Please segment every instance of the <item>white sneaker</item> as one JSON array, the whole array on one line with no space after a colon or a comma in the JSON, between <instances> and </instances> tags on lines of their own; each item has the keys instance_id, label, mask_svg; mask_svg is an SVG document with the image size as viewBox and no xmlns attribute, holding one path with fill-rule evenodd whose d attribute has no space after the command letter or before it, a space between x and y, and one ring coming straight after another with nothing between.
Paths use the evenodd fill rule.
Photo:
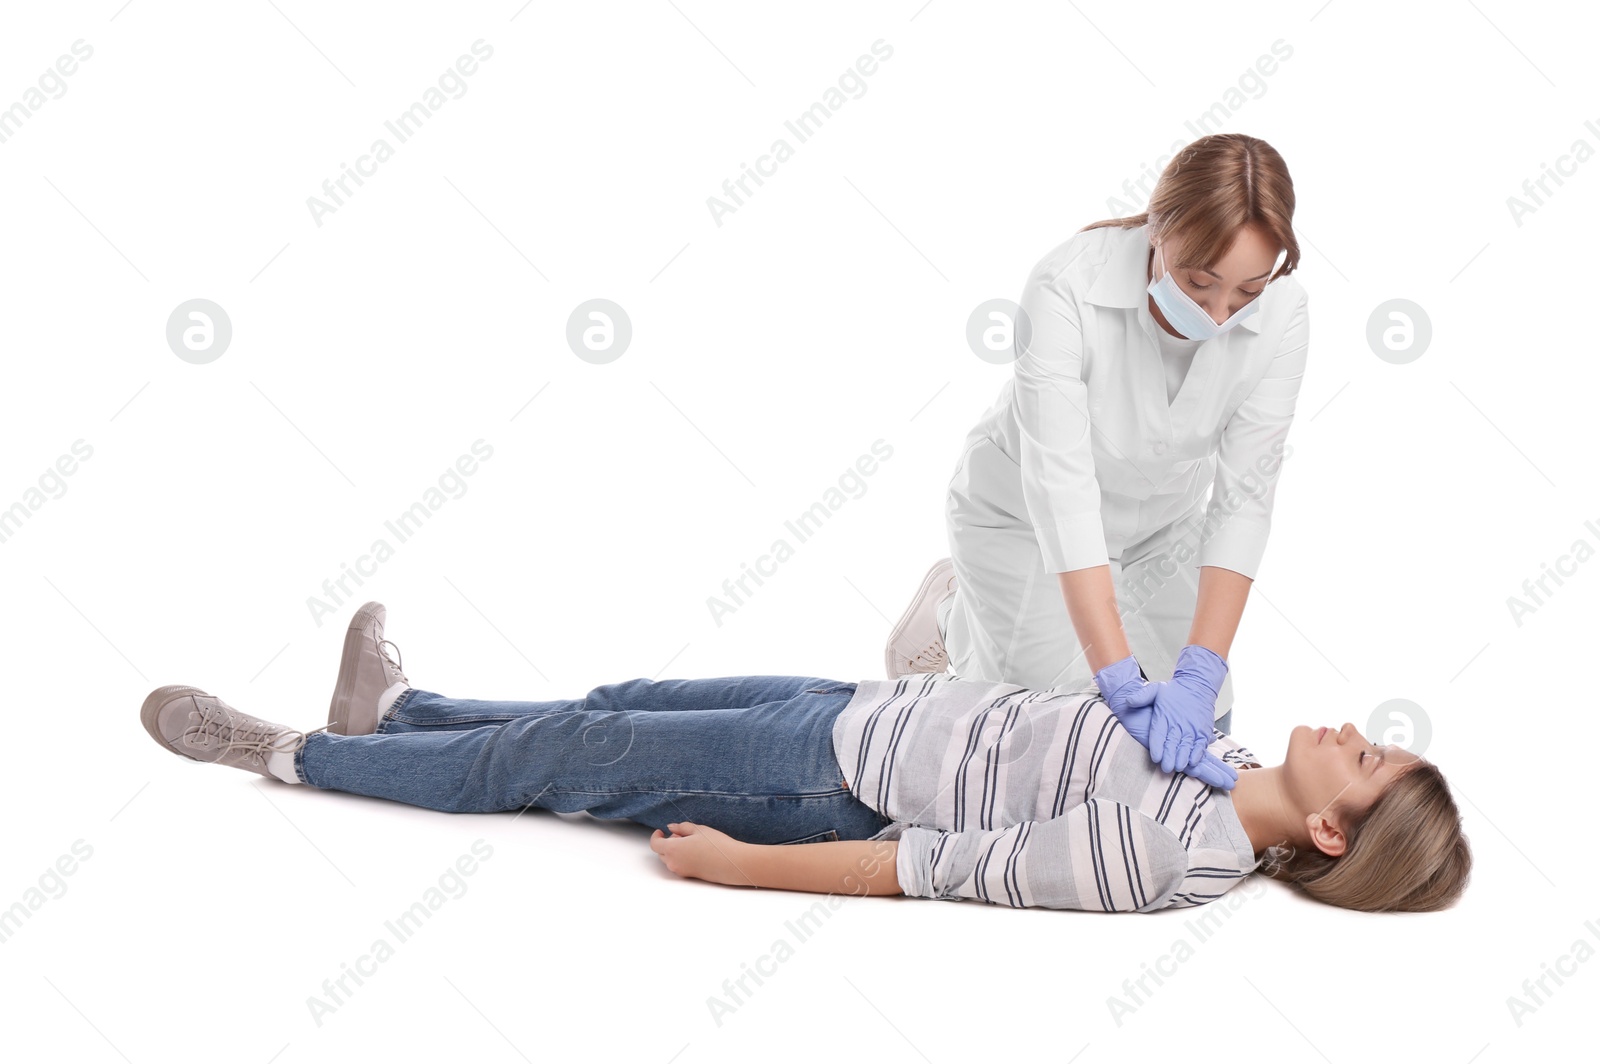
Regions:
<instances>
[{"instance_id":1,"label":"white sneaker","mask_svg":"<svg viewBox=\"0 0 1600 1064\"><path fill-rule=\"evenodd\" d=\"M293 754L303 746L310 734L330 730L326 725L306 733L241 712L219 698L193 686L169 685L153 690L141 706L141 720L147 732L163 747L190 760L228 765L271 777L275 775L268 766L272 754Z\"/></svg>"},{"instance_id":2,"label":"white sneaker","mask_svg":"<svg viewBox=\"0 0 1600 1064\"><path fill-rule=\"evenodd\" d=\"M367 735L375 733L384 696L397 687L408 688L409 682L401 670L398 646L383 637L387 611L381 602L369 601L355 612L347 628L335 690L330 703L327 730L339 735ZM394 648L394 657L390 656L384 645Z\"/></svg>"},{"instance_id":3,"label":"white sneaker","mask_svg":"<svg viewBox=\"0 0 1600 1064\"><path fill-rule=\"evenodd\" d=\"M944 557L929 569L912 601L889 635L885 652L885 665L889 679L913 673L938 673L946 671L948 659L938 625L939 606L954 593L957 583L952 560Z\"/></svg>"}]
</instances>

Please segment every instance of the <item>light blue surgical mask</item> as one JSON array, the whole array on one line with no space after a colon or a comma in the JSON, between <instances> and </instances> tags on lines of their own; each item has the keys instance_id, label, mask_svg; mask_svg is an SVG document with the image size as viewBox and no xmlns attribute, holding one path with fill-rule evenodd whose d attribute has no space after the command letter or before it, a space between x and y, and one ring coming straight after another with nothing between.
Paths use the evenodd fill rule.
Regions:
<instances>
[{"instance_id":1,"label":"light blue surgical mask","mask_svg":"<svg viewBox=\"0 0 1600 1064\"><path fill-rule=\"evenodd\" d=\"M1192 340L1209 340L1226 332L1257 311L1261 293L1256 296L1220 325L1182 290L1169 270L1165 270L1163 257L1163 271L1160 277L1151 281L1146 289L1169 323L1183 336ZM1163 255L1158 244L1157 255Z\"/></svg>"}]
</instances>

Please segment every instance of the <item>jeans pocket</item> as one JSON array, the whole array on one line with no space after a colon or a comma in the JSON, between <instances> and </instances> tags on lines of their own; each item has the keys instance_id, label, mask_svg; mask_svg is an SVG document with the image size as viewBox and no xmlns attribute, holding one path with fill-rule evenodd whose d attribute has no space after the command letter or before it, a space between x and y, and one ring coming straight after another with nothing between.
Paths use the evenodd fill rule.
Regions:
<instances>
[{"instance_id":1,"label":"jeans pocket","mask_svg":"<svg viewBox=\"0 0 1600 1064\"><path fill-rule=\"evenodd\" d=\"M839 841L838 831L831 829L779 843L777 845L784 845Z\"/></svg>"}]
</instances>

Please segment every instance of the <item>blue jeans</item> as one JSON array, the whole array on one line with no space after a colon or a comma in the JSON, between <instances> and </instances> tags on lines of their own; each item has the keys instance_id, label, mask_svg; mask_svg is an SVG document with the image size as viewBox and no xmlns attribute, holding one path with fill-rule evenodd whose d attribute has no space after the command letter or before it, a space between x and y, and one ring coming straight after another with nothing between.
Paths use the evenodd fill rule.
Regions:
<instances>
[{"instance_id":1,"label":"blue jeans","mask_svg":"<svg viewBox=\"0 0 1600 1064\"><path fill-rule=\"evenodd\" d=\"M643 678L597 687L580 699L528 702L455 699L422 689L406 689L378 722L375 735L352 736L314 732L294 757L298 777L310 786L378 797L445 812L490 812L539 808L633 821L665 831L669 822L690 821L717 828L742 841L767 844L869 839L892 821L857 799L847 786L832 746L832 725L853 696L856 684L814 677L760 675L655 681Z\"/></svg>"}]
</instances>

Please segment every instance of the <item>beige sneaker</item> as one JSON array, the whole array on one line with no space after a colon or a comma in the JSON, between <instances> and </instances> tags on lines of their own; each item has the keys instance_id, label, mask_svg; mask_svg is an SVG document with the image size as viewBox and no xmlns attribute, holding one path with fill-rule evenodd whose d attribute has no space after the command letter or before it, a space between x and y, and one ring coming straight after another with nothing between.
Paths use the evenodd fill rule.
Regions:
<instances>
[{"instance_id":1,"label":"beige sneaker","mask_svg":"<svg viewBox=\"0 0 1600 1064\"><path fill-rule=\"evenodd\" d=\"M885 657L886 671L890 679L913 673L938 673L946 671L948 660L937 622L938 607L955 591L957 584L952 559L945 558L938 561L929 569L912 601L890 634L886 644Z\"/></svg>"},{"instance_id":2,"label":"beige sneaker","mask_svg":"<svg viewBox=\"0 0 1600 1064\"><path fill-rule=\"evenodd\" d=\"M140 718L147 732L163 747L192 760L222 764L274 778L267 768L267 759L272 753L298 751L310 735L325 728L305 733L236 710L217 697L191 686L169 685L154 690L143 703Z\"/></svg>"},{"instance_id":3,"label":"beige sneaker","mask_svg":"<svg viewBox=\"0 0 1600 1064\"><path fill-rule=\"evenodd\" d=\"M366 603L356 611L347 629L339 672L330 705L327 729L335 734L348 735L374 734L379 718L378 708L385 693L396 685L411 686L400 668L398 647L383 637L387 611L381 603L374 601ZM384 645L394 649L394 658L390 656Z\"/></svg>"}]
</instances>

